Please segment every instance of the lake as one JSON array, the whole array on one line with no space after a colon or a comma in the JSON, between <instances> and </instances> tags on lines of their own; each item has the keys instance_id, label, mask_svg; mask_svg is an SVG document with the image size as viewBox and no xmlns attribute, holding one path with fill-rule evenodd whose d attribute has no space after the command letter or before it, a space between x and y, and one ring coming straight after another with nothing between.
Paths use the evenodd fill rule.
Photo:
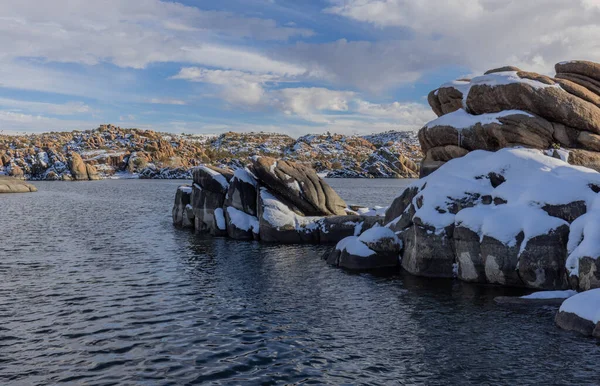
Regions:
<instances>
[{"instance_id":1,"label":"lake","mask_svg":"<svg viewBox=\"0 0 600 386\"><path fill-rule=\"evenodd\" d=\"M0 196L0 385L86 384L91 385L298 384L596 384L599 379L600 347L596 341L557 329L553 322L556 307L517 307L495 305L493 297L526 292L445 280L421 279L400 273L393 276L349 273L326 265L321 256L331 247L306 245L280 246L202 237L171 226L171 208L178 181L151 180L87 182L36 182L38 193ZM408 182L401 180L328 180L349 204L388 205Z\"/></svg>"}]
</instances>

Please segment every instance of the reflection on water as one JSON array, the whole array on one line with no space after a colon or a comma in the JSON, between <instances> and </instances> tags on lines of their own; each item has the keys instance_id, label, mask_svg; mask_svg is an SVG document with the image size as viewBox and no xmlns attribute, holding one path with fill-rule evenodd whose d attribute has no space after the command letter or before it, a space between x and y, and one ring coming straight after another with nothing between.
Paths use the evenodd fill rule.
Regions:
<instances>
[{"instance_id":1,"label":"reflection on water","mask_svg":"<svg viewBox=\"0 0 600 386\"><path fill-rule=\"evenodd\" d=\"M597 383L600 350L595 341L556 329L553 324L554 308L514 308L495 305L492 297L510 292L498 288L470 285L450 280L424 280L406 275L384 276L350 274L327 266L319 257L328 250L322 246L280 246L199 237L171 226L170 209L177 181L102 181L87 183L36 183L40 191L34 194L1 196L0 303L0 384L46 385L51 384L82 384L316 383L394 383L459 384L511 383ZM330 183L350 202L389 205L405 182L397 180L335 180ZM386 187L384 192L376 191L374 183Z\"/></svg>"}]
</instances>

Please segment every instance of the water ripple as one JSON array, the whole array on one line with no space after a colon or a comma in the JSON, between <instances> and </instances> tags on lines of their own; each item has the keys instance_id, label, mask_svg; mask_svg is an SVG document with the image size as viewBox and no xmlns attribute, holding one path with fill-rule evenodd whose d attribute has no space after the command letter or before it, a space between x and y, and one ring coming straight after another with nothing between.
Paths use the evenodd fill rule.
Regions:
<instances>
[{"instance_id":1,"label":"water ripple","mask_svg":"<svg viewBox=\"0 0 600 386\"><path fill-rule=\"evenodd\" d=\"M494 305L492 298L507 291L449 281L424 280L404 275L391 277L348 273L326 266L320 257L328 248L320 246L280 246L198 237L170 226L170 208L177 181L103 181L90 183L38 183L38 194L0 196L2 240L0 252L0 384L31 385L64 384L68 385L153 384L168 385L216 384L505 384L556 384L597 383L597 364L600 359L600 349L595 341L557 330L553 325L554 308L516 309ZM350 202L373 204L373 188L378 186L388 202L400 188L402 181L343 181L333 181Z\"/></svg>"}]
</instances>

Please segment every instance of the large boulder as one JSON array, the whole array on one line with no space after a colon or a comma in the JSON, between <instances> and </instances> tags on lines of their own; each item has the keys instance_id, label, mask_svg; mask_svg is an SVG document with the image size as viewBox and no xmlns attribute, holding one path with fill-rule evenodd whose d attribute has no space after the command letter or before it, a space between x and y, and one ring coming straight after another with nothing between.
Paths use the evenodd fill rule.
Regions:
<instances>
[{"instance_id":1,"label":"large boulder","mask_svg":"<svg viewBox=\"0 0 600 386\"><path fill-rule=\"evenodd\" d=\"M233 176L233 172L229 170L217 168L212 166L201 165L193 170L192 204L195 220L195 226L196 232L204 233L208 233L214 236L227 236L227 223L224 208L227 193L230 187L229 183Z\"/></svg>"},{"instance_id":2,"label":"large boulder","mask_svg":"<svg viewBox=\"0 0 600 386\"><path fill-rule=\"evenodd\" d=\"M317 175L313 169L300 163L278 160L268 157L256 157L253 162L252 169L254 173L263 185L285 202L297 208L303 214L307 216L345 215L347 205L331 187Z\"/></svg>"},{"instance_id":3,"label":"large boulder","mask_svg":"<svg viewBox=\"0 0 600 386\"><path fill-rule=\"evenodd\" d=\"M600 204L600 199L594 205L590 206L591 211L579 217L571 224L568 244L567 246L569 255L566 262L571 287L582 291L586 291L591 289L600 288L600 210L598 204Z\"/></svg>"},{"instance_id":4,"label":"large boulder","mask_svg":"<svg viewBox=\"0 0 600 386\"><path fill-rule=\"evenodd\" d=\"M229 188L229 182L233 176L233 172L229 170L207 165L203 165L196 167L193 171L193 181L204 189L213 192L226 194Z\"/></svg>"},{"instance_id":5,"label":"large boulder","mask_svg":"<svg viewBox=\"0 0 600 386\"><path fill-rule=\"evenodd\" d=\"M79 154L75 152L71 152L69 155L69 159L68 161L71 174L74 180L79 181L89 180L88 171L86 165Z\"/></svg>"},{"instance_id":6,"label":"large boulder","mask_svg":"<svg viewBox=\"0 0 600 386\"><path fill-rule=\"evenodd\" d=\"M558 326L563 329L577 332L589 336L600 338L600 289L595 289L580 293L565 300L562 304L556 316L555 321Z\"/></svg>"},{"instance_id":7,"label":"large boulder","mask_svg":"<svg viewBox=\"0 0 600 386\"><path fill-rule=\"evenodd\" d=\"M404 249L401 261L402 268L414 275L418 276L440 278L452 278L454 275L454 268L455 258L452 241L447 232L451 232L451 228L437 233L429 227L421 225L414 224L402 233L402 238Z\"/></svg>"},{"instance_id":8,"label":"large boulder","mask_svg":"<svg viewBox=\"0 0 600 386\"><path fill-rule=\"evenodd\" d=\"M242 240L257 240L259 236L259 221L256 217L246 213L231 206L225 208L226 227L228 236L233 239Z\"/></svg>"}]
</instances>

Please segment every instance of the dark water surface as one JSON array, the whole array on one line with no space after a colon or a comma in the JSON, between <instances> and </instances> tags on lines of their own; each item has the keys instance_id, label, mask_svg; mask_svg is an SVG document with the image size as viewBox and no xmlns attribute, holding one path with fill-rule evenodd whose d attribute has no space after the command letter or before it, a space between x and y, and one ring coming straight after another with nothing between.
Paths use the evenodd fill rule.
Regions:
<instances>
[{"instance_id":1,"label":"dark water surface","mask_svg":"<svg viewBox=\"0 0 600 386\"><path fill-rule=\"evenodd\" d=\"M600 382L600 346L593 340L560 330L553 325L555 307L518 308L494 305L492 298L503 293L497 288L468 285L452 281L423 280L405 275L390 277L351 274L327 266L319 257L329 248L321 246L272 246L221 239L204 239L171 226L170 212L177 181L104 181L85 183L37 183L39 193L0 196L0 385L80 385L287 384L596 384ZM334 180L333 184L350 203L388 204L401 188L403 181L369 180Z\"/></svg>"}]
</instances>

